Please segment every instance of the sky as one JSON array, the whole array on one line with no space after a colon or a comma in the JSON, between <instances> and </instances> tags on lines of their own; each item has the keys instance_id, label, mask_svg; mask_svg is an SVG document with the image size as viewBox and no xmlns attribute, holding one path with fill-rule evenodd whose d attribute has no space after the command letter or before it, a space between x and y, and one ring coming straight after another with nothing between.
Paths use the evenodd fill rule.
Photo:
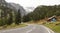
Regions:
<instances>
[{"instance_id":1,"label":"sky","mask_svg":"<svg viewBox=\"0 0 60 33\"><path fill-rule=\"evenodd\" d=\"M5 1L15 3L19 4L24 7L36 7L40 5L56 5L60 4L60 0L7 0Z\"/></svg>"}]
</instances>

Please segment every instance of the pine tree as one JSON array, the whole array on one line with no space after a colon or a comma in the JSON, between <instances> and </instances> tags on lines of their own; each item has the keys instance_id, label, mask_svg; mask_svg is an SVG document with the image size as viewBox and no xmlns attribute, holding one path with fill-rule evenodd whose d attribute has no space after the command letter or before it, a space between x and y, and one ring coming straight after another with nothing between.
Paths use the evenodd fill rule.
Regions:
<instances>
[{"instance_id":1,"label":"pine tree","mask_svg":"<svg viewBox=\"0 0 60 33\"><path fill-rule=\"evenodd\" d=\"M21 17L20 8L16 14L16 18L15 21L16 19L15 24L19 25L21 22Z\"/></svg>"},{"instance_id":2,"label":"pine tree","mask_svg":"<svg viewBox=\"0 0 60 33\"><path fill-rule=\"evenodd\" d=\"M12 10L10 10L9 14L9 18L7 24L10 25L13 23L13 17Z\"/></svg>"}]
</instances>

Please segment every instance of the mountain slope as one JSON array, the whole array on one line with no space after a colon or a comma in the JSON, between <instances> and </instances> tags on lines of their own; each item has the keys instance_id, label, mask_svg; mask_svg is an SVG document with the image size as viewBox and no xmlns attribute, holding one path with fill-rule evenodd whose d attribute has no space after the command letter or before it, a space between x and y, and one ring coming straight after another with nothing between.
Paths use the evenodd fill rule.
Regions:
<instances>
[{"instance_id":1,"label":"mountain slope","mask_svg":"<svg viewBox=\"0 0 60 33\"><path fill-rule=\"evenodd\" d=\"M24 16L26 12L23 7L18 4L13 3L9 3L4 0L0 0L0 6L2 6L7 7L16 11L17 12L20 8L21 14L21 16Z\"/></svg>"},{"instance_id":2,"label":"mountain slope","mask_svg":"<svg viewBox=\"0 0 60 33\"><path fill-rule=\"evenodd\" d=\"M17 12L20 8L21 14L21 16L24 16L26 12L23 7L18 4L12 3L7 3L11 5L11 7L14 7L12 9L16 8L15 9Z\"/></svg>"}]
</instances>

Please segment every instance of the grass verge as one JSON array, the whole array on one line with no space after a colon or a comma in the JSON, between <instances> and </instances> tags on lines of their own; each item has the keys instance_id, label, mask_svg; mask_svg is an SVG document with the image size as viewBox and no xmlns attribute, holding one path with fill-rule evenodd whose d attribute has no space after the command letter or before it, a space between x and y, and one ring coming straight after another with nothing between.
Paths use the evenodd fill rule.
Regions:
<instances>
[{"instance_id":1,"label":"grass verge","mask_svg":"<svg viewBox=\"0 0 60 33\"><path fill-rule=\"evenodd\" d=\"M0 26L0 30L12 29L19 28L27 26L26 24L22 24L16 25L13 23L14 24L4 26Z\"/></svg>"},{"instance_id":2,"label":"grass verge","mask_svg":"<svg viewBox=\"0 0 60 33\"><path fill-rule=\"evenodd\" d=\"M60 33L60 22L51 22L49 23L43 24L53 30L54 32L59 33Z\"/></svg>"}]
</instances>

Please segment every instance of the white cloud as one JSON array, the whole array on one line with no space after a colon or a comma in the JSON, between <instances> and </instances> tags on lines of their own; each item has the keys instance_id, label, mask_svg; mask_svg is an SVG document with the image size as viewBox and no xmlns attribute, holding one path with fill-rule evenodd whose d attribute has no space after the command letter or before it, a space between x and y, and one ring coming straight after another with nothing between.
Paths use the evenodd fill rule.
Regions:
<instances>
[{"instance_id":1,"label":"white cloud","mask_svg":"<svg viewBox=\"0 0 60 33\"><path fill-rule=\"evenodd\" d=\"M8 2L12 2L17 3L23 6L24 7L35 7L39 5L53 5L58 4L56 5L60 4L60 0L5 0Z\"/></svg>"}]
</instances>

